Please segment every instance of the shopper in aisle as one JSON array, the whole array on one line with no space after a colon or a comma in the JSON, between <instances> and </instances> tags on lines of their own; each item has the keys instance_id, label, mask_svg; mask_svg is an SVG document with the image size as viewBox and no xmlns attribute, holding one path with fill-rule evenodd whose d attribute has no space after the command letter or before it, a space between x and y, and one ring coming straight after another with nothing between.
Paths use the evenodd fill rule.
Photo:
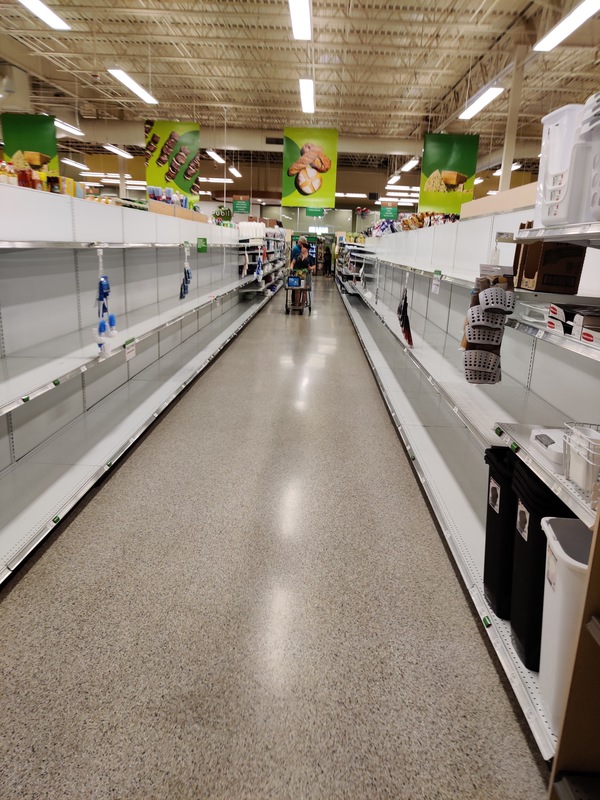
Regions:
<instances>
[{"instance_id":1,"label":"shopper in aisle","mask_svg":"<svg viewBox=\"0 0 600 800\"><path fill-rule=\"evenodd\" d=\"M327 278L331 274L332 260L332 256L330 247L326 245L325 249L323 262L324 274Z\"/></svg>"},{"instance_id":2,"label":"shopper in aisle","mask_svg":"<svg viewBox=\"0 0 600 800\"><path fill-rule=\"evenodd\" d=\"M308 241L302 237L299 241L301 249L300 255L293 260L291 266L292 270L301 274L305 282L305 288L298 291L294 305L304 307L307 302L307 291L311 286L312 275L315 271L315 259L310 255Z\"/></svg>"},{"instance_id":3,"label":"shopper in aisle","mask_svg":"<svg viewBox=\"0 0 600 800\"><path fill-rule=\"evenodd\" d=\"M308 243L305 237L300 237L297 242L292 248L291 253L291 266L293 269L293 263L301 254L302 243L308 247Z\"/></svg>"}]
</instances>

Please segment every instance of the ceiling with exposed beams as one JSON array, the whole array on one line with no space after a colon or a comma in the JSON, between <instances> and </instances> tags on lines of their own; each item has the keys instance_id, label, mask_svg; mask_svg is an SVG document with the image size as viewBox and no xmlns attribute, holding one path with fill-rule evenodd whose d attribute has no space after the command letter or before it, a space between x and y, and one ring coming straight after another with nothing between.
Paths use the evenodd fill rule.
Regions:
<instances>
[{"instance_id":1,"label":"ceiling with exposed beams","mask_svg":"<svg viewBox=\"0 0 600 800\"><path fill-rule=\"evenodd\" d=\"M341 135L378 139L421 139L426 131L448 130L481 134L480 153L502 146L510 94L509 90L468 123L457 119L468 98L498 74L503 74L509 88L516 45L523 45L526 60L517 136L520 141L540 141L540 118L549 111L570 102L582 102L600 87L600 22L592 20L564 45L547 54L534 54L530 47L574 4L545 0L422 0L421 4L380 0L312 0L313 38L309 43L293 40L287 0L180 0L111 0L110 4L97 0L46 0L71 27L69 31L53 31L15 0L0 0L3 33L0 37L0 59L23 66L37 79L33 84L33 110L60 114L62 109L76 110L79 118L143 120L150 109L107 74L107 68L118 65L157 97L160 117L197 120L204 126L278 131L289 125L312 125L337 128ZM308 117L299 110L298 77L315 77L316 113Z\"/></svg>"}]
</instances>

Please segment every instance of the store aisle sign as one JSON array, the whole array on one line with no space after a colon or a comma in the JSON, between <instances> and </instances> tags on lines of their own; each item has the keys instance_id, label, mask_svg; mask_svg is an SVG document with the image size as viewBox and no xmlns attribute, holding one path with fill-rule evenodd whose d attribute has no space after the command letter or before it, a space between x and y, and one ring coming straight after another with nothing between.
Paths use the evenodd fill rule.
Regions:
<instances>
[{"instance_id":1,"label":"store aisle sign","mask_svg":"<svg viewBox=\"0 0 600 800\"><path fill-rule=\"evenodd\" d=\"M58 175L59 167L59 162L57 150L56 129L53 116L5 113L0 116L4 143L4 157L7 161L11 161L16 170L33 170L45 172L51 175Z\"/></svg>"},{"instance_id":2,"label":"store aisle sign","mask_svg":"<svg viewBox=\"0 0 600 800\"><path fill-rule=\"evenodd\" d=\"M282 186L282 206L318 209L335 208L335 195L337 171L338 131L334 129L312 128L284 128L284 135Z\"/></svg>"},{"instance_id":3,"label":"store aisle sign","mask_svg":"<svg viewBox=\"0 0 600 800\"><path fill-rule=\"evenodd\" d=\"M239 196L233 195L233 213L249 214L251 209L250 198L249 196Z\"/></svg>"},{"instance_id":4,"label":"store aisle sign","mask_svg":"<svg viewBox=\"0 0 600 800\"><path fill-rule=\"evenodd\" d=\"M391 220L398 220L398 206L397 201L386 201L382 200L380 207L380 219Z\"/></svg>"},{"instance_id":5,"label":"store aisle sign","mask_svg":"<svg viewBox=\"0 0 600 800\"><path fill-rule=\"evenodd\" d=\"M311 217L323 217L325 212L325 208L307 208L305 214L306 212L306 216Z\"/></svg>"},{"instance_id":6,"label":"store aisle sign","mask_svg":"<svg viewBox=\"0 0 600 800\"><path fill-rule=\"evenodd\" d=\"M200 127L198 123L161 120L145 120L146 144L145 156L146 160L146 179L148 187L160 187L167 198L175 192L188 196L191 200L197 200L199 191L204 188L199 179L201 160L199 149L200 145Z\"/></svg>"},{"instance_id":7,"label":"store aisle sign","mask_svg":"<svg viewBox=\"0 0 600 800\"><path fill-rule=\"evenodd\" d=\"M420 183L419 212L433 211L432 212L460 215L462 204L471 201L473 197L479 139L479 135L437 134L426 134L425 139Z\"/></svg>"},{"instance_id":8,"label":"store aisle sign","mask_svg":"<svg viewBox=\"0 0 600 800\"><path fill-rule=\"evenodd\" d=\"M198 237L197 240L197 244L196 249L198 253L208 253L208 239L205 237Z\"/></svg>"}]
</instances>

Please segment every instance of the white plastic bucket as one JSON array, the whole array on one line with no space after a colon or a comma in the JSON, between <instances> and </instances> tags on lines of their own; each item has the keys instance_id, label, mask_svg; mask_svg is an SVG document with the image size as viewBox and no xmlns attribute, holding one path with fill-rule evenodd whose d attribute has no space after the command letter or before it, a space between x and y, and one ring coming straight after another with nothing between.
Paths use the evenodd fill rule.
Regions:
<instances>
[{"instance_id":1,"label":"white plastic bucket","mask_svg":"<svg viewBox=\"0 0 600 800\"><path fill-rule=\"evenodd\" d=\"M574 189L574 182L572 174L572 154L578 139L584 106L580 104L572 104L559 108L542 118L543 129L541 154L536 203L541 213L541 221L543 225L554 225L567 224L576 213L571 204L579 205L580 197ZM577 162L575 171L580 172Z\"/></svg>"},{"instance_id":2,"label":"white plastic bucket","mask_svg":"<svg viewBox=\"0 0 600 800\"><path fill-rule=\"evenodd\" d=\"M542 518L541 525L547 537L546 578L545 582L539 678L540 689L553 731L558 736L564 719L571 677L582 619L582 613L585 596L587 567L593 533L579 519Z\"/></svg>"}]
</instances>

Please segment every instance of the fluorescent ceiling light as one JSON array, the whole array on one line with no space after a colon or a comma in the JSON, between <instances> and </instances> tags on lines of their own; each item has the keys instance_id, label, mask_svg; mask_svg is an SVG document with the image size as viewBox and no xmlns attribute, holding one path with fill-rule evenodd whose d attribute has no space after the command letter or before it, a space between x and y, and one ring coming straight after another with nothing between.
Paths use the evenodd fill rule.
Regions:
<instances>
[{"instance_id":1,"label":"fluorescent ceiling light","mask_svg":"<svg viewBox=\"0 0 600 800\"><path fill-rule=\"evenodd\" d=\"M465 120L471 119L496 98L504 91L504 87L490 87L472 101L460 115L459 118Z\"/></svg>"},{"instance_id":2,"label":"fluorescent ceiling light","mask_svg":"<svg viewBox=\"0 0 600 800\"><path fill-rule=\"evenodd\" d=\"M65 122L55 118L54 125L58 128L72 135L79 136L83 136L84 132L77 127Z\"/></svg>"},{"instance_id":3,"label":"fluorescent ceiling light","mask_svg":"<svg viewBox=\"0 0 600 800\"><path fill-rule=\"evenodd\" d=\"M487 192L487 195L497 195L498 193L499 192L495 190L491 190Z\"/></svg>"},{"instance_id":4,"label":"fluorescent ceiling light","mask_svg":"<svg viewBox=\"0 0 600 800\"><path fill-rule=\"evenodd\" d=\"M233 183L233 179L229 178L222 178L212 177L207 179L207 182L216 183L225 183L229 184Z\"/></svg>"},{"instance_id":5,"label":"fluorescent ceiling light","mask_svg":"<svg viewBox=\"0 0 600 800\"><path fill-rule=\"evenodd\" d=\"M103 178L107 177L118 178L120 177L118 173L113 173L95 172L88 171L80 173L82 177L88 177ZM124 176L127 179L131 179L132 176L128 173L125 173Z\"/></svg>"},{"instance_id":6,"label":"fluorescent ceiling light","mask_svg":"<svg viewBox=\"0 0 600 800\"><path fill-rule=\"evenodd\" d=\"M475 186L484 182L484 179L480 177L476 177L474 181Z\"/></svg>"},{"instance_id":7,"label":"fluorescent ceiling light","mask_svg":"<svg viewBox=\"0 0 600 800\"><path fill-rule=\"evenodd\" d=\"M294 39L307 41L312 39L310 7L310 0L289 0L289 6Z\"/></svg>"},{"instance_id":8,"label":"fluorescent ceiling light","mask_svg":"<svg viewBox=\"0 0 600 800\"><path fill-rule=\"evenodd\" d=\"M199 195L206 195L211 196L212 194L212 192L210 191L200 191L196 193Z\"/></svg>"},{"instance_id":9,"label":"fluorescent ceiling light","mask_svg":"<svg viewBox=\"0 0 600 800\"><path fill-rule=\"evenodd\" d=\"M401 171L404 172L412 170L419 162L418 158L413 158L401 167Z\"/></svg>"},{"instance_id":10,"label":"fluorescent ceiling light","mask_svg":"<svg viewBox=\"0 0 600 800\"><path fill-rule=\"evenodd\" d=\"M120 69L108 69L108 72L139 97L147 104L158 104L158 100L151 95L140 85L124 71Z\"/></svg>"},{"instance_id":11,"label":"fluorescent ceiling light","mask_svg":"<svg viewBox=\"0 0 600 800\"><path fill-rule=\"evenodd\" d=\"M108 151L124 158L130 159L134 157L130 153L111 144L106 144L102 146Z\"/></svg>"},{"instance_id":12,"label":"fluorescent ceiling light","mask_svg":"<svg viewBox=\"0 0 600 800\"><path fill-rule=\"evenodd\" d=\"M19 2L35 15L43 21L50 27L56 30L71 30L70 25L69 25L57 15L40 0L19 0Z\"/></svg>"},{"instance_id":13,"label":"fluorescent ceiling light","mask_svg":"<svg viewBox=\"0 0 600 800\"><path fill-rule=\"evenodd\" d=\"M402 186L392 185L388 184L385 188L387 192L388 191L407 191L416 193L420 193L420 186Z\"/></svg>"},{"instance_id":14,"label":"fluorescent ceiling light","mask_svg":"<svg viewBox=\"0 0 600 800\"><path fill-rule=\"evenodd\" d=\"M102 178L101 181L103 185L119 185L120 183L120 179L116 178Z\"/></svg>"},{"instance_id":15,"label":"fluorescent ceiling light","mask_svg":"<svg viewBox=\"0 0 600 800\"><path fill-rule=\"evenodd\" d=\"M335 192L335 197L345 197L345 193L337 192Z\"/></svg>"},{"instance_id":16,"label":"fluorescent ceiling light","mask_svg":"<svg viewBox=\"0 0 600 800\"><path fill-rule=\"evenodd\" d=\"M516 162L511 165L511 171L514 171L519 169L522 168L522 164ZM501 168L498 168L497 170L493 172L493 176L497 177L501 175Z\"/></svg>"},{"instance_id":17,"label":"fluorescent ceiling light","mask_svg":"<svg viewBox=\"0 0 600 800\"><path fill-rule=\"evenodd\" d=\"M555 26L539 41L532 47L536 51L549 52L566 38L591 17L595 15L600 9L600 0L585 0L579 5Z\"/></svg>"},{"instance_id":18,"label":"fluorescent ceiling light","mask_svg":"<svg viewBox=\"0 0 600 800\"><path fill-rule=\"evenodd\" d=\"M126 184L129 186L138 186L143 187L147 186L147 182L144 180L126 180Z\"/></svg>"},{"instance_id":19,"label":"fluorescent ceiling light","mask_svg":"<svg viewBox=\"0 0 600 800\"><path fill-rule=\"evenodd\" d=\"M87 170L87 165L69 158L62 158L61 161L63 163L76 168L80 170Z\"/></svg>"},{"instance_id":20,"label":"fluorescent ceiling light","mask_svg":"<svg viewBox=\"0 0 600 800\"><path fill-rule=\"evenodd\" d=\"M231 165L228 169L229 172L237 178L241 178L242 176L238 169L232 166Z\"/></svg>"},{"instance_id":21,"label":"fluorescent ceiling light","mask_svg":"<svg viewBox=\"0 0 600 800\"><path fill-rule=\"evenodd\" d=\"M365 199L369 196L365 193L346 193L345 197L350 198L356 198Z\"/></svg>"},{"instance_id":22,"label":"fluorescent ceiling light","mask_svg":"<svg viewBox=\"0 0 600 800\"><path fill-rule=\"evenodd\" d=\"M413 205L418 201L414 200L398 200L398 205L401 206L408 206Z\"/></svg>"},{"instance_id":23,"label":"fluorescent ceiling light","mask_svg":"<svg viewBox=\"0 0 600 800\"><path fill-rule=\"evenodd\" d=\"M208 155L219 164L224 164L225 160L217 153L212 149L208 149L204 152Z\"/></svg>"},{"instance_id":24,"label":"fluorescent ceiling light","mask_svg":"<svg viewBox=\"0 0 600 800\"><path fill-rule=\"evenodd\" d=\"M390 177L387 182L390 186L395 184L401 179L401 175L397 174Z\"/></svg>"},{"instance_id":25,"label":"fluorescent ceiling light","mask_svg":"<svg viewBox=\"0 0 600 800\"><path fill-rule=\"evenodd\" d=\"M302 110L304 113L313 114L315 110L314 99L314 83L312 79L299 79Z\"/></svg>"}]
</instances>

